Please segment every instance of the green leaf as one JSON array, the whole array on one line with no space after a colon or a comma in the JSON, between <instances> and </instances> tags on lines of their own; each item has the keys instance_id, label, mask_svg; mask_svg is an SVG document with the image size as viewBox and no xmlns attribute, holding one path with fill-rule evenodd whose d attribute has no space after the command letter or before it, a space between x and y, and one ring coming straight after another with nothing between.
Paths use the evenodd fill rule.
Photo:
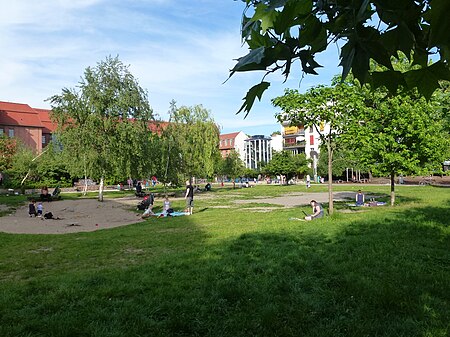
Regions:
<instances>
[{"instance_id":1,"label":"green leaf","mask_svg":"<svg viewBox=\"0 0 450 337\"><path fill-rule=\"evenodd\" d=\"M438 46L448 46L450 42L450 21L448 18L450 11L450 1L446 0L432 0L431 3L431 8L428 14L429 21L431 25L430 35L429 42L429 47Z\"/></svg>"},{"instance_id":2,"label":"green leaf","mask_svg":"<svg viewBox=\"0 0 450 337\"><path fill-rule=\"evenodd\" d=\"M270 9L263 3L259 3L256 8L255 13L251 19L251 21L260 21L263 32L265 32L270 28L274 27L274 22L279 14L278 11L274 10L275 9Z\"/></svg>"},{"instance_id":3,"label":"green leaf","mask_svg":"<svg viewBox=\"0 0 450 337\"><path fill-rule=\"evenodd\" d=\"M339 65L343 67L342 74L342 81L344 81L348 75L351 69L353 62L355 54L355 47L353 42L349 41L342 47L341 52L341 61Z\"/></svg>"},{"instance_id":4,"label":"green leaf","mask_svg":"<svg viewBox=\"0 0 450 337\"><path fill-rule=\"evenodd\" d=\"M259 31L253 30L255 31L252 31L250 39L247 39L247 43L249 47L253 50L258 48L262 46L263 47L269 47L275 44L276 40L270 38L270 37L267 33L263 35Z\"/></svg>"},{"instance_id":5,"label":"green leaf","mask_svg":"<svg viewBox=\"0 0 450 337\"><path fill-rule=\"evenodd\" d=\"M356 19L358 22L362 20L366 17L368 9L370 10L370 8L369 4L370 0L363 0L361 6L358 11Z\"/></svg>"},{"instance_id":6,"label":"green leaf","mask_svg":"<svg viewBox=\"0 0 450 337\"><path fill-rule=\"evenodd\" d=\"M404 76L407 84L410 89L417 87L418 90L428 101L433 93L439 86L438 82L439 78L430 72L428 68L422 68L424 69L413 70L406 72Z\"/></svg>"},{"instance_id":7,"label":"green leaf","mask_svg":"<svg viewBox=\"0 0 450 337\"><path fill-rule=\"evenodd\" d=\"M302 66L302 68L305 73L318 75L314 68L323 67L315 61L311 51L303 50L299 52L299 56Z\"/></svg>"},{"instance_id":8,"label":"green leaf","mask_svg":"<svg viewBox=\"0 0 450 337\"><path fill-rule=\"evenodd\" d=\"M357 78L360 82L361 83L365 83L368 76L368 72L370 65L369 58L369 54L359 45L355 45L355 52L352 65L352 72L356 79Z\"/></svg>"},{"instance_id":9,"label":"green leaf","mask_svg":"<svg viewBox=\"0 0 450 337\"><path fill-rule=\"evenodd\" d=\"M277 17L274 23L274 28L276 33L280 35L289 31L291 27L296 25L299 23L295 23L295 19L310 14L312 10L312 0L304 0L302 1L288 1L282 10Z\"/></svg>"},{"instance_id":10,"label":"green leaf","mask_svg":"<svg viewBox=\"0 0 450 337\"><path fill-rule=\"evenodd\" d=\"M383 86L387 88L391 94L396 94L397 90L399 86L406 86L406 82L405 82L403 74L399 71L386 70L388 71L376 72L371 73L371 82L374 88L375 89Z\"/></svg>"},{"instance_id":11,"label":"green leaf","mask_svg":"<svg viewBox=\"0 0 450 337\"><path fill-rule=\"evenodd\" d=\"M260 102L263 93L270 85L270 83L268 82L263 81L249 89L244 99L243 98L244 102L241 107L237 113L238 114L243 111L247 112L246 113L244 117L245 118L246 118L252 107L257 96Z\"/></svg>"},{"instance_id":12,"label":"green leaf","mask_svg":"<svg viewBox=\"0 0 450 337\"><path fill-rule=\"evenodd\" d=\"M262 59L263 61L265 48L262 46L260 47L252 50L246 55L242 57L237 59L238 62L231 71L232 72L240 71L257 70L263 70L267 67L265 65L261 64Z\"/></svg>"}]
</instances>

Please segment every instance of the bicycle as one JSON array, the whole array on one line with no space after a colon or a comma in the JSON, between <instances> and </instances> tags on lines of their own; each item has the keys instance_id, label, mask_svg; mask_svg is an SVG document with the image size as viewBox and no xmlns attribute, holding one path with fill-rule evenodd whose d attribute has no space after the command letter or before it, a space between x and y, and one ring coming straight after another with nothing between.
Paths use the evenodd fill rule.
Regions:
<instances>
[{"instance_id":1,"label":"bicycle","mask_svg":"<svg viewBox=\"0 0 450 337\"><path fill-rule=\"evenodd\" d=\"M428 185L432 185L436 183L435 179L431 176L425 178L420 181L419 180L419 185L423 186Z\"/></svg>"}]
</instances>

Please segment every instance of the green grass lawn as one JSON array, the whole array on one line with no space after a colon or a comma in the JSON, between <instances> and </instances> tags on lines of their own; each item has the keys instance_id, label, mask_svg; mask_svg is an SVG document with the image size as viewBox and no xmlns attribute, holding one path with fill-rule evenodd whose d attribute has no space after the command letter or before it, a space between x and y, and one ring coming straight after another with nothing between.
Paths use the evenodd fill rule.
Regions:
<instances>
[{"instance_id":1,"label":"green grass lawn","mask_svg":"<svg viewBox=\"0 0 450 337\"><path fill-rule=\"evenodd\" d=\"M365 208L363 212L344 213L339 211L331 217L311 222L288 220L293 217L302 217L302 210L309 210L307 206L288 209L277 207L265 214L247 209L272 206L256 202L236 206L233 200L267 196L274 197L293 192L305 192L304 186L259 186L251 189L214 189L211 199L196 200L196 214L187 217L151 219L139 224L95 232L63 235L16 235L0 233L0 336L359 336L450 336L450 189L431 187L398 187L396 207ZM364 186L364 193L389 194L389 186ZM356 191L360 186L336 186L336 190ZM326 186L313 186L311 192L326 191ZM176 201L173 208L183 208L183 201ZM232 208L214 208L215 204ZM338 210L347 207L337 204Z\"/></svg>"}]
</instances>

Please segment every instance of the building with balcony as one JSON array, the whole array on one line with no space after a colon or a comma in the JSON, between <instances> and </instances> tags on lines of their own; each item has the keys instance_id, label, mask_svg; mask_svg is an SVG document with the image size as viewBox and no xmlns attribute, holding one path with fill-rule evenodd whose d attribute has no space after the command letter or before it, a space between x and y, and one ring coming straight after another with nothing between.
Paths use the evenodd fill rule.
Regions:
<instances>
[{"instance_id":1,"label":"building with balcony","mask_svg":"<svg viewBox=\"0 0 450 337\"><path fill-rule=\"evenodd\" d=\"M312 163L311 167L312 167L314 174L314 179L317 179L317 167L321 144L320 133L325 135L330 132L330 128L328 124L322 122L318 127L319 131L313 126L306 127L302 125L295 126L291 126L289 120L282 124L283 150L291 151L295 154L304 153L308 159L311 159Z\"/></svg>"},{"instance_id":2,"label":"building with balcony","mask_svg":"<svg viewBox=\"0 0 450 337\"><path fill-rule=\"evenodd\" d=\"M255 135L250 137L245 140L245 167L252 169L259 169L262 163L268 163L272 158L272 154L271 137L267 137L262 135Z\"/></svg>"},{"instance_id":3,"label":"building with balcony","mask_svg":"<svg viewBox=\"0 0 450 337\"><path fill-rule=\"evenodd\" d=\"M305 149L306 145L305 131L304 127L300 125L301 126L284 126L282 129L283 146L283 150L291 151L294 154L306 153Z\"/></svg>"}]
</instances>

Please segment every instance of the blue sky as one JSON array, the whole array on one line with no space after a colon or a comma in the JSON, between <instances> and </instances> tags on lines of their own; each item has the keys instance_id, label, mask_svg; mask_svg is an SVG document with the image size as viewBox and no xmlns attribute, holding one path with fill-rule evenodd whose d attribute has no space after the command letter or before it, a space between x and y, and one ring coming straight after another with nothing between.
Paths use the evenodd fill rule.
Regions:
<instances>
[{"instance_id":1,"label":"blue sky","mask_svg":"<svg viewBox=\"0 0 450 337\"><path fill-rule=\"evenodd\" d=\"M212 112L214 119L222 128L223 133L243 130L247 134L268 134L280 129L274 117L276 110L270 103L270 99L283 94L284 88L298 88L303 91L316 84L329 84L331 77L339 72L337 50L333 48L317 59L324 67L319 70L319 76L308 75L300 82L301 73L299 65L293 67L292 77L284 84L281 75L273 75L267 78L272 83L261 102L256 102L249 116L236 115L247 90L262 79L262 73L235 74L230 80L223 84L235 63L235 59L248 53L240 38L240 22L244 5L242 1L224 0L67 0L0 0L2 10L0 17L0 100L25 103L38 108L50 108L46 98L59 93L63 87L72 88L77 85L86 67L95 65L109 55L118 56L123 63L130 65L130 70L143 88L147 89L152 108L162 119L166 119L170 100L176 100L178 106L201 104Z\"/></svg>"}]
</instances>

